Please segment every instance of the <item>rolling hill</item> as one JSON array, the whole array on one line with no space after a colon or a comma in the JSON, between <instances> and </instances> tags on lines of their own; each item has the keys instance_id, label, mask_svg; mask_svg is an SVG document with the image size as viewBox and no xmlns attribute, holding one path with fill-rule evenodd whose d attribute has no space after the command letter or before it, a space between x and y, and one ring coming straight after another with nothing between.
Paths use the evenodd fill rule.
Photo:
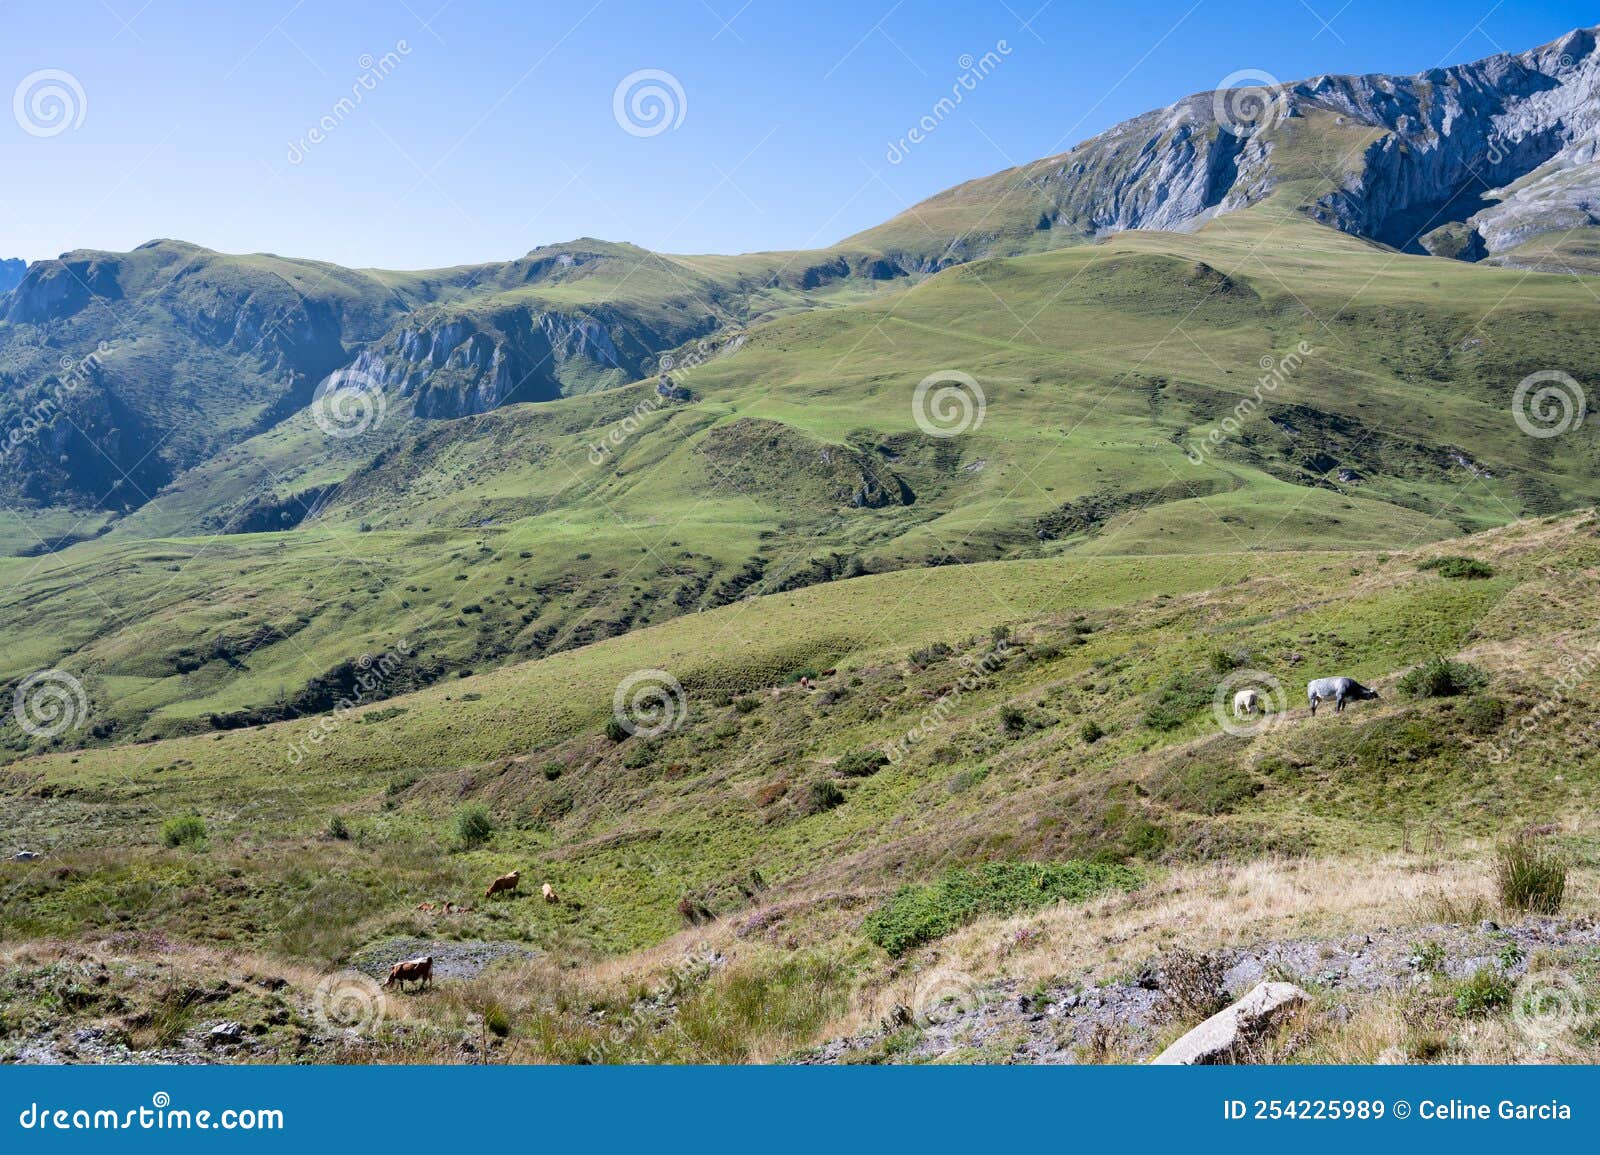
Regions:
<instances>
[{"instance_id":1,"label":"rolling hill","mask_svg":"<svg viewBox=\"0 0 1600 1155\"><path fill-rule=\"evenodd\" d=\"M538 1061L1149 1057L1178 1027L1148 1014L1180 965L1292 966L1315 1000L1274 1059L1594 1059L1592 1023L1530 1041L1513 1030L1512 979L1594 997L1597 742L1580 687L1595 667L1600 443L1586 404L1596 382L1595 33L1582 29L1532 51L1409 77L1326 77L1189 96L1042 161L966 183L826 250L683 257L587 238L493 264L404 273L209 250L175 240L35 262L0 302L0 681L0 815L20 857L0 861L0 1057ZM1571 874L1570 896L1531 920L1492 879L1497 856L1531 846ZM421 950L440 956L438 997L385 997L371 976ZM1361 679L1382 697L1309 717L1301 687L1333 672ZM327 1025L330 982L377 1013L355 1033ZM515 867L557 900L484 896L487 881ZM1239 686L1258 689L1267 711L1243 723L1226 708ZM1342 986L1368 945L1385 969L1373 986Z\"/></svg>"}]
</instances>

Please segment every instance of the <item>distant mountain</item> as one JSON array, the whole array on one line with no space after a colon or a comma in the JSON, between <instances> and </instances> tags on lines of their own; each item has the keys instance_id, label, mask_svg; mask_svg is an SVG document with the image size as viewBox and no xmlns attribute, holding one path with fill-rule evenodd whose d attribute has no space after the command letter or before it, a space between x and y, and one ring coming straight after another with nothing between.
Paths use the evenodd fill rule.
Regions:
<instances>
[{"instance_id":1,"label":"distant mountain","mask_svg":"<svg viewBox=\"0 0 1600 1155\"><path fill-rule=\"evenodd\" d=\"M1059 155L953 188L829 250L722 257L668 256L591 238L536 249L518 260L419 272L359 270L269 255L229 256L178 241L153 241L129 253L79 251L30 265L0 305L0 436L23 432L0 461L0 497L23 508L92 508L115 517L142 506L183 474L306 409L319 387L378 389L408 420L446 420L613 387L650 376L664 352L794 312L869 299L954 264L1078 245L1127 230L1191 231L1218 217L1267 203L1359 237L1411 252L1558 271L1600 272L1600 165L1596 161L1600 66L1594 30L1576 30L1541 48L1408 77L1336 76L1203 93L1132 119ZM2 289L21 262L0 263Z\"/></svg>"},{"instance_id":2,"label":"distant mountain","mask_svg":"<svg viewBox=\"0 0 1600 1155\"><path fill-rule=\"evenodd\" d=\"M20 259L0 259L0 294L8 292L16 286L22 279L26 271L27 263Z\"/></svg>"},{"instance_id":3,"label":"distant mountain","mask_svg":"<svg viewBox=\"0 0 1600 1155\"><path fill-rule=\"evenodd\" d=\"M269 255L230 256L179 241L155 240L129 253L79 251L32 264L0 309L0 433L43 425L0 459L0 496L32 505L74 505L124 511L140 506L183 471L305 409L323 381L349 382L382 390L420 418L456 418L518 401L542 401L618 385L647 375L660 353L717 331L781 313L855 285L867 291L896 274L866 254L828 251L726 258L668 258L633 246L586 240L537 249L517 261L417 272L356 270Z\"/></svg>"},{"instance_id":4,"label":"distant mountain","mask_svg":"<svg viewBox=\"0 0 1600 1155\"><path fill-rule=\"evenodd\" d=\"M968 184L830 250L693 257L588 239L536 249L517 260L418 272L359 270L268 255L229 256L173 240L36 262L0 304L0 555L57 554L24 566L0 557L0 694L48 662L102 678L103 734L148 737L249 724L324 709L359 660L405 636L418 647L405 686L579 647L675 616L871 572L1057 555L1397 548L1600 500L1600 441L1591 411L1600 352L1592 283L1489 266L1507 260L1569 269L1595 234L1561 206L1595 169L1583 139L1595 38L1576 32L1548 49L1412 79L1336 78L1187 99L1040 164ZM1455 186L1456 165L1493 164L1528 177L1487 207ZM375 392L373 420L331 430L317 392ZM1485 210L1512 205L1524 227Z\"/></svg>"},{"instance_id":5,"label":"distant mountain","mask_svg":"<svg viewBox=\"0 0 1600 1155\"><path fill-rule=\"evenodd\" d=\"M1125 122L1064 153L950 189L847 241L926 268L989 255L1048 248L1131 229L1191 230L1211 218L1275 197L1335 228L1411 252L1536 264L1525 245L1553 235L1577 246L1593 242L1600 206L1596 129L1600 122L1600 65L1594 29L1580 29L1534 50L1410 76L1320 76L1302 81L1197 94ZM1581 260L1579 271L1600 271Z\"/></svg>"}]
</instances>

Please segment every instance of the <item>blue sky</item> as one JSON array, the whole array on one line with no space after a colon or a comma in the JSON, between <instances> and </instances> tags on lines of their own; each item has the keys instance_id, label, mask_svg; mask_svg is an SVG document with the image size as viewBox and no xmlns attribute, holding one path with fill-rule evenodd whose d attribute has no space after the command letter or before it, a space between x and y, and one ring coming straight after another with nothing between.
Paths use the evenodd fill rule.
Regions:
<instances>
[{"instance_id":1,"label":"blue sky","mask_svg":"<svg viewBox=\"0 0 1600 1155\"><path fill-rule=\"evenodd\" d=\"M951 2L718 0L491 3L484 0L382 0L334 5L280 0L224 5L148 0L0 0L0 95L13 94L12 117L0 116L0 255L34 259L77 247L125 249L155 237L179 237L226 251L269 251L361 266L424 267L512 257L540 244L592 235L674 252L730 252L830 244L954 183L1060 151L1122 119L1253 69L1287 81L1322 72L1415 71L1542 44L1570 28L1600 22L1591 5L1550 2L1407 3L1334 0L1093 4L1038 0ZM675 109L663 131L613 112L622 79L648 69L671 76L658 82ZM935 130L891 164L888 148L952 90L967 60L998 60Z\"/></svg>"}]
</instances>

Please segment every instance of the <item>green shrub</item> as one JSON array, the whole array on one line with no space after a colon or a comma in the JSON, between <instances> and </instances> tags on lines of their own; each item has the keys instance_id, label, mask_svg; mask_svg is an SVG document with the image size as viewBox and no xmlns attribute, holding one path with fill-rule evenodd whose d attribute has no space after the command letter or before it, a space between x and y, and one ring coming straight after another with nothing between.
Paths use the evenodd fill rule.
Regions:
<instances>
[{"instance_id":1,"label":"green shrub","mask_svg":"<svg viewBox=\"0 0 1600 1155\"><path fill-rule=\"evenodd\" d=\"M630 732L624 725L622 721L615 716L607 717L604 729L605 736L614 743L621 743L630 736Z\"/></svg>"},{"instance_id":2,"label":"green shrub","mask_svg":"<svg viewBox=\"0 0 1600 1155\"><path fill-rule=\"evenodd\" d=\"M1242 802L1259 793L1262 787L1247 770L1234 766L1215 767L1195 762L1188 762L1166 768L1157 778L1154 793L1158 800L1177 809L1209 816L1231 813Z\"/></svg>"},{"instance_id":3,"label":"green shrub","mask_svg":"<svg viewBox=\"0 0 1600 1155\"><path fill-rule=\"evenodd\" d=\"M1175 675L1159 688L1153 700L1146 709L1143 718L1144 725L1152 730L1167 731L1177 729L1211 705L1213 688L1208 680L1189 675Z\"/></svg>"},{"instance_id":4,"label":"green shrub","mask_svg":"<svg viewBox=\"0 0 1600 1155\"><path fill-rule=\"evenodd\" d=\"M999 714L1002 727L1007 733L1018 733L1026 729L1028 724L1026 715L1021 708L1011 704L1007 704L1001 707Z\"/></svg>"},{"instance_id":5,"label":"green shrub","mask_svg":"<svg viewBox=\"0 0 1600 1155\"><path fill-rule=\"evenodd\" d=\"M987 766L981 766L960 771L947 780L946 787L950 794L960 794L982 783L989 776L990 770Z\"/></svg>"},{"instance_id":6,"label":"green shrub","mask_svg":"<svg viewBox=\"0 0 1600 1155\"><path fill-rule=\"evenodd\" d=\"M654 762L657 754L657 745L652 741L642 741L630 747L622 762L627 769L639 769L649 765Z\"/></svg>"},{"instance_id":7,"label":"green shrub","mask_svg":"<svg viewBox=\"0 0 1600 1155\"><path fill-rule=\"evenodd\" d=\"M1084 743L1092 745L1106 735L1107 732L1096 719L1089 719L1082 724L1079 730L1079 736Z\"/></svg>"},{"instance_id":8,"label":"green shrub","mask_svg":"<svg viewBox=\"0 0 1600 1155\"><path fill-rule=\"evenodd\" d=\"M162 829L162 844L168 848L188 847L197 849L207 842L207 831L203 820L197 816L184 816L167 820Z\"/></svg>"},{"instance_id":9,"label":"green shrub","mask_svg":"<svg viewBox=\"0 0 1600 1155\"><path fill-rule=\"evenodd\" d=\"M1213 673L1219 676L1226 675L1241 664L1235 656L1221 649L1213 649L1208 656L1208 664Z\"/></svg>"},{"instance_id":10,"label":"green shrub","mask_svg":"<svg viewBox=\"0 0 1600 1155\"><path fill-rule=\"evenodd\" d=\"M736 698L733 702L734 708L741 714L747 714L752 712L759 707L760 703L758 698L751 696Z\"/></svg>"},{"instance_id":11,"label":"green shrub","mask_svg":"<svg viewBox=\"0 0 1600 1155\"><path fill-rule=\"evenodd\" d=\"M1519 837L1502 842L1496 850L1496 878L1501 903L1508 911L1552 915L1558 913L1562 906L1569 863L1564 855L1529 838Z\"/></svg>"},{"instance_id":12,"label":"green shrub","mask_svg":"<svg viewBox=\"0 0 1600 1155\"><path fill-rule=\"evenodd\" d=\"M1463 1018L1476 1018L1485 1017L1497 1010L1509 1006L1513 993L1512 983L1500 970L1492 966L1482 966L1456 986L1456 1013Z\"/></svg>"},{"instance_id":13,"label":"green shrub","mask_svg":"<svg viewBox=\"0 0 1600 1155\"><path fill-rule=\"evenodd\" d=\"M1464 726L1470 733L1481 736L1493 733L1503 724L1507 715L1507 707L1505 702L1496 697L1484 695L1476 695L1463 704L1460 713Z\"/></svg>"},{"instance_id":14,"label":"green shrub","mask_svg":"<svg viewBox=\"0 0 1600 1155\"><path fill-rule=\"evenodd\" d=\"M559 761L552 760L544 763L541 769L544 778L549 781L553 781L560 778L565 770L565 765Z\"/></svg>"},{"instance_id":15,"label":"green shrub","mask_svg":"<svg viewBox=\"0 0 1600 1155\"><path fill-rule=\"evenodd\" d=\"M1446 959L1445 948L1436 940L1430 939L1413 945L1412 962L1420 973L1435 974L1443 972Z\"/></svg>"},{"instance_id":16,"label":"green shrub","mask_svg":"<svg viewBox=\"0 0 1600 1155\"><path fill-rule=\"evenodd\" d=\"M1353 751L1358 767L1367 772L1383 772L1394 768L1410 766L1433 757L1445 748L1445 744L1436 730L1424 722L1414 718L1396 722L1371 723L1358 733Z\"/></svg>"},{"instance_id":17,"label":"green shrub","mask_svg":"<svg viewBox=\"0 0 1600 1155\"><path fill-rule=\"evenodd\" d=\"M810 783L802 800L801 809L804 814L809 815L820 813L838 806L845 801L845 795L831 779L819 779Z\"/></svg>"},{"instance_id":18,"label":"green shrub","mask_svg":"<svg viewBox=\"0 0 1600 1155\"><path fill-rule=\"evenodd\" d=\"M1447 556L1430 559L1418 565L1420 571L1438 571L1442 577L1454 579L1485 579L1493 576L1494 571L1489 565L1476 559L1460 556Z\"/></svg>"},{"instance_id":19,"label":"green shrub","mask_svg":"<svg viewBox=\"0 0 1600 1155\"><path fill-rule=\"evenodd\" d=\"M1110 852L1099 860L1103 862L1116 862L1128 856L1153 860L1165 850L1170 836L1165 828L1148 820L1141 815L1136 815L1125 823L1120 836L1120 847L1108 848Z\"/></svg>"},{"instance_id":20,"label":"green shrub","mask_svg":"<svg viewBox=\"0 0 1600 1155\"><path fill-rule=\"evenodd\" d=\"M877 749L865 749L844 754L833 767L837 772L847 777L868 777L888 764L890 760L887 754Z\"/></svg>"},{"instance_id":21,"label":"green shrub","mask_svg":"<svg viewBox=\"0 0 1600 1155\"><path fill-rule=\"evenodd\" d=\"M1061 901L1080 902L1111 888L1132 889L1140 883L1139 872L1122 865L1071 861L1059 863L987 863L952 870L936 883L905 886L867 917L862 928L867 937L892 955L897 956L951 932L982 915L1010 915L1043 908Z\"/></svg>"},{"instance_id":22,"label":"green shrub","mask_svg":"<svg viewBox=\"0 0 1600 1155\"><path fill-rule=\"evenodd\" d=\"M1420 699L1450 697L1472 692L1487 684L1489 678L1485 672L1469 664L1436 656L1425 664L1410 671L1399 680L1397 687L1401 694L1409 698Z\"/></svg>"},{"instance_id":23,"label":"green shrub","mask_svg":"<svg viewBox=\"0 0 1600 1155\"><path fill-rule=\"evenodd\" d=\"M470 805L459 810L455 817L455 829L457 842L463 849L472 849L482 845L493 835L495 828L488 811L482 805Z\"/></svg>"},{"instance_id":24,"label":"green shrub","mask_svg":"<svg viewBox=\"0 0 1600 1155\"><path fill-rule=\"evenodd\" d=\"M342 817L336 814L329 819L326 830L327 836L332 839L342 841L348 840L351 836L348 826Z\"/></svg>"}]
</instances>

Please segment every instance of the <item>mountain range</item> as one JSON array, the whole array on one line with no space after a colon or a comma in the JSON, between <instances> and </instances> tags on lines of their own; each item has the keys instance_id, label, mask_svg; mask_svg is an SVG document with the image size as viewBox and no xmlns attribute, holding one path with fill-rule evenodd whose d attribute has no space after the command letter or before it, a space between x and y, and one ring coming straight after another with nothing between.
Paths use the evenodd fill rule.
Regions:
<instances>
[{"instance_id":1,"label":"mountain range","mask_svg":"<svg viewBox=\"0 0 1600 1155\"><path fill-rule=\"evenodd\" d=\"M1599 365L1595 33L1581 29L1533 51L1407 77L1332 76L1222 88L1143 115L1058 155L961 185L826 250L683 257L587 238L485 265L404 273L209 250L174 240L32 263L0 301L0 859L0 1062L1145 1062L1268 978L1296 1004L1220 1058L1316 1063L1597 1061L1600 738L1585 691L1599 658L1600 468L1591 398ZM438 988L398 993L378 981L421 954ZM1343 675L1362 691L1308 710L1307 685Z\"/></svg>"},{"instance_id":2,"label":"mountain range","mask_svg":"<svg viewBox=\"0 0 1600 1155\"><path fill-rule=\"evenodd\" d=\"M314 711L334 671L420 613L418 679L542 655L758 593L909 567L1066 553L1403 545L1570 507L1600 496L1592 425L1549 439L1525 435L1512 413L1519 381L1558 371L1577 389L1600 349L1594 318L1596 131L1600 61L1594 30L1576 30L1539 49L1411 76L1328 76L1199 94L1135 118L1058 155L955 187L826 250L681 257L590 239L539 248L514 261L417 272L362 270L269 255L233 256L166 239L123 253L76 251L33 264L0 302L0 545L9 556L0 620L12 635L0 678L62 664L130 691L105 697L105 734L158 734ZM977 423L937 430L912 405L919 380L956 370L983 394ZM529 591L502 604L455 598L466 559L492 562L482 579ZM263 574L248 598L226 575ZM94 596L64 592L71 572Z\"/></svg>"}]
</instances>

